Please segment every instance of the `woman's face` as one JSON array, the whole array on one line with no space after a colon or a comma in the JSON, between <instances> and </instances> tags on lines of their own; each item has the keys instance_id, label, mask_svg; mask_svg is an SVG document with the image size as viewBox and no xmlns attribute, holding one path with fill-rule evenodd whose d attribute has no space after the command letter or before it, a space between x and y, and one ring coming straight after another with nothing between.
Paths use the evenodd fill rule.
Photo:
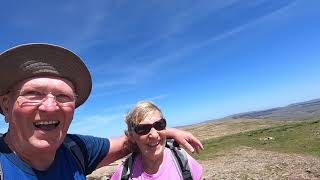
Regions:
<instances>
[{"instance_id":1,"label":"woman's face","mask_svg":"<svg viewBox=\"0 0 320 180\"><path fill-rule=\"evenodd\" d=\"M160 130L160 131L156 130L153 126L149 132L148 134L142 135L137 134L134 130L132 131L131 132L131 138L137 145L139 149L143 159L146 160L154 161L159 159L163 157L164 147L165 149L166 136L164 132ZM162 119L163 118L160 112L159 111L155 111L149 115L143 120L139 123L139 125L144 124L152 124Z\"/></svg>"}]
</instances>

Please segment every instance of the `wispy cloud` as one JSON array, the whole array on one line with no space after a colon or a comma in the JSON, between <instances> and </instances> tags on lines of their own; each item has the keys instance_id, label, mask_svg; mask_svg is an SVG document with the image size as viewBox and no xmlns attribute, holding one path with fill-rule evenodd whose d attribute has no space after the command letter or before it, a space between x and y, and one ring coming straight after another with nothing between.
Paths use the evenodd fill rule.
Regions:
<instances>
[{"instance_id":1,"label":"wispy cloud","mask_svg":"<svg viewBox=\"0 0 320 180\"><path fill-rule=\"evenodd\" d=\"M244 2L237 0L222 1L224 2L208 1L201 3L187 2L180 5L178 1L173 7L171 3L155 2L136 4L124 1L115 3L100 1L93 3L87 3L69 2L61 4L49 12L53 14L60 14L59 18L49 21L41 16L42 11L33 12L30 16L36 18L28 18L22 21L21 14L17 16L15 23L19 26L36 29L35 24L39 24L39 27L45 26L48 34L55 28L55 38L63 44L74 49L78 52L89 50L93 47L98 47L103 46L108 48L110 44L116 45L127 44L129 47L118 47L122 50L117 53L111 53L110 57L106 60L101 59L99 65L92 68L94 74L103 74L106 78L95 79L94 86L97 90L96 94L104 93L113 94L112 89L118 87L133 88L143 82L150 79L164 67L170 67L176 65L185 56L206 46L211 45L242 31L251 24L266 16L268 16L284 7L292 1L287 0L283 5L265 10L264 14L259 14L256 16L250 16L246 19L240 19L238 24L232 24L224 28L219 26L229 24L224 22L222 24L221 14L227 14L223 20L229 20L236 19L238 14L229 13L234 11L245 10L246 6L251 7L268 5L268 1ZM211 23L204 21L212 18L212 28L206 36L201 37L201 23ZM130 8L129 15L120 14L119 12L124 12L128 6L134 6L134 8ZM191 35L191 29L198 29L200 33ZM186 40L179 37L191 37L192 40ZM136 31L134 27L140 27L141 32ZM141 27L142 22L147 22L144 27ZM161 26L157 25L157 21L161 22ZM146 11L150 16L145 16ZM105 91L98 91L103 88ZM28 19L34 19L29 22Z\"/></svg>"},{"instance_id":2,"label":"wispy cloud","mask_svg":"<svg viewBox=\"0 0 320 180\"><path fill-rule=\"evenodd\" d=\"M99 44L105 43L103 39L99 39L105 24L105 21L111 13L112 5L102 1L98 1L98 2L86 4L79 4L79 2L73 2L77 4L68 4L70 5L62 8L69 14L73 12L77 6L78 11L74 15L78 15L81 20L74 28L76 33L66 39L65 44L66 44L74 49L79 52L90 48ZM81 6L81 8L78 7Z\"/></svg>"},{"instance_id":3,"label":"wispy cloud","mask_svg":"<svg viewBox=\"0 0 320 180\"><path fill-rule=\"evenodd\" d=\"M153 101L158 100L164 99L170 96L167 94L163 94L161 95L156 96L149 98L149 99Z\"/></svg>"},{"instance_id":4,"label":"wispy cloud","mask_svg":"<svg viewBox=\"0 0 320 180\"><path fill-rule=\"evenodd\" d=\"M110 126L111 128L112 124L119 123L119 122L124 123L123 120L124 115L122 114L113 114L111 115L95 115L78 118L72 122L72 126L70 127L69 132L73 133L84 134L94 134L100 136L107 137L105 136L109 135L107 131L110 131Z\"/></svg>"},{"instance_id":5,"label":"wispy cloud","mask_svg":"<svg viewBox=\"0 0 320 180\"><path fill-rule=\"evenodd\" d=\"M7 122L6 124L4 118L0 118L0 133L4 133L7 132L8 126Z\"/></svg>"},{"instance_id":6,"label":"wispy cloud","mask_svg":"<svg viewBox=\"0 0 320 180\"><path fill-rule=\"evenodd\" d=\"M125 115L135 106L137 102L132 103L116 105L111 107L102 108L99 112L100 112L99 115L95 114L91 115L82 115L87 113L78 111L76 115L76 120L73 121L70 130L71 133L88 134L94 134L98 136L105 137L112 135L119 134L123 133L122 132L119 128L115 130L111 128L116 124L122 124L122 126L125 126L124 119ZM168 94L161 94L163 95L159 95L147 98L142 98L139 100L146 100L146 99L154 101L163 99L168 97Z\"/></svg>"},{"instance_id":7,"label":"wispy cloud","mask_svg":"<svg viewBox=\"0 0 320 180\"><path fill-rule=\"evenodd\" d=\"M119 105L111 107L109 107L102 109L102 112L106 112L104 113L111 112L122 112L126 113L132 108L136 105L137 102L134 102L132 103ZM153 96L153 97L142 98L139 100L150 100L152 101L161 100L166 98L170 95L166 94L162 94L162 95Z\"/></svg>"},{"instance_id":8,"label":"wispy cloud","mask_svg":"<svg viewBox=\"0 0 320 180\"><path fill-rule=\"evenodd\" d=\"M124 112L123 115L125 115L125 113L129 111L135 104L133 103L131 104L126 104L110 107L104 108L102 111L106 113L111 112L120 112L118 111Z\"/></svg>"},{"instance_id":9,"label":"wispy cloud","mask_svg":"<svg viewBox=\"0 0 320 180\"><path fill-rule=\"evenodd\" d=\"M130 92L136 89L135 87L116 88L114 87L112 88L105 89L101 90L103 89L98 90L94 90L91 94L91 96L96 98L110 96L122 94Z\"/></svg>"},{"instance_id":10,"label":"wispy cloud","mask_svg":"<svg viewBox=\"0 0 320 180\"><path fill-rule=\"evenodd\" d=\"M267 11L262 14L252 15L232 25L227 25L226 27L213 28L212 33L205 37L195 38L195 40L184 43L177 38L184 33L188 33L189 28L194 28L202 21L211 17L220 22L221 13L225 13L225 11L232 12L235 10L239 11L239 9L245 12L247 6L251 8L255 6L262 6L267 2L263 1L245 4L242 2L234 0L223 3L212 3L208 5L201 3L182 9L168 19L165 25L161 28L162 32L151 38L141 42L138 46L134 46L127 51L121 53L114 56L105 63L93 69L95 73L102 73L110 75L110 78L105 78L105 80L100 80L96 82L96 88L113 88L121 86L132 87L137 85L151 78L161 69L175 65L186 56L206 46L214 44L244 30L251 25L267 16L270 16L277 11L281 10L286 4ZM154 48L158 47L158 52L165 50L164 53L145 53L142 57L139 52L148 52L150 47ZM166 47L173 43L177 43L177 42L181 44L171 49ZM237 18L238 14L234 14L234 16L230 15L227 19L231 20ZM224 21L222 24L216 24L218 26L225 25ZM136 18L133 21L139 22ZM287 4L291 4L289 0Z\"/></svg>"},{"instance_id":11,"label":"wispy cloud","mask_svg":"<svg viewBox=\"0 0 320 180\"><path fill-rule=\"evenodd\" d=\"M104 81L95 85L95 88L101 88L105 89L106 88L111 88L117 86L121 86L126 85L130 86L131 85L135 85L137 82L137 77L127 76L127 77L111 79L106 81Z\"/></svg>"}]
</instances>

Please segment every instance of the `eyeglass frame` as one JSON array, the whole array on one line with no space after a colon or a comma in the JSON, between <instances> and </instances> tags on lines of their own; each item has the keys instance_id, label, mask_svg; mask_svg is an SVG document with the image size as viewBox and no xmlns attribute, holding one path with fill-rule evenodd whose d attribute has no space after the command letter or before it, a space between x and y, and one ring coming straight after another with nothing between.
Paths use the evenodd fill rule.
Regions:
<instances>
[{"instance_id":1,"label":"eyeglass frame","mask_svg":"<svg viewBox=\"0 0 320 180\"><path fill-rule=\"evenodd\" d=\"M74 92L72 95L72 98L70 95L63 93L60 92L56 94L52 92L43 92L35 90L30 90L26 92L26 94L22 94L24 93L22 90L16 90L17 93L18 91L18 98L21 97L25 100L21 103L21 107L24 103L28 103L25 105L30 106L38 106L45 102L47 99L52 98L54 99L56 103L60 106L69 106L71 102L72 103L75 103L76 101L77 96ZM60 99L56 97L60 95L63 95L68 98L70 98L70 101L68 100L64 102L63 100L58 100ZM32 97L30 97L27 96L28 93L37 93L32 95L39 96L37 97L33 97L34 98L41 98L39 99L33 99L32 101ZM50 93L52 97L49 96ZM19 104L19 98L17 101L18 101Z\"/></svg>"},{"instance_id":2,"label":"eyeglass frame","mask_svg":"<svg viewBox=\"0 0 320 180\"><path fill-rule=\"evenodd\" d=\"M165 129L166 129L167 123L166 124L166 120L165 118L161 118L161 119L151 124L141 124L135 125L132 127L135 133L139 135L144 135L148 134L151 130L153 128L157 130L157 131L161 131ZM139 131L139 128L146 128L144 129L143 129Z\"/></svg>"}]
</instances>

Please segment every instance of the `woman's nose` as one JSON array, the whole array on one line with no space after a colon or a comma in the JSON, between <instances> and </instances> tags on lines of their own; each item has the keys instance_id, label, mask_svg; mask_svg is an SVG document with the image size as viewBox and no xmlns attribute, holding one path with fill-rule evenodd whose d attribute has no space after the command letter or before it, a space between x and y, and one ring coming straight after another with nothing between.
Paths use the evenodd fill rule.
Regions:
<instances>
[{"instance_id":1,"label":"woman's nose","mask_svg":"<svg viewBox=\"0 0 320 180\"><path fill-rule=\"evenodd\" d=\"M149 137L158 137L159 135L158 131L153 127L152 127L149 133Z\"/></svg>"}]
</instances>

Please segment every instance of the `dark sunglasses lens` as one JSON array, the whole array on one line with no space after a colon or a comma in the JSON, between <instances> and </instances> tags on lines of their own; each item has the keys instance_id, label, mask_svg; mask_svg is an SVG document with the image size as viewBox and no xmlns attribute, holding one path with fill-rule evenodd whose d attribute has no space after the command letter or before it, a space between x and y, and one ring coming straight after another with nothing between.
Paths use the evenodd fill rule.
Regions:
<instances>
[{"instance_id":1,"label":"dark sunglasses lens","mask_svg":"<svg viewBox=\"0 0 320 180\"><path fill-rule=\"evenodd\" d=\"M153 124L141 124L135 127L134 129L137 134L141 135L145 135L149 133L152 127L154 127L156 130L161 131L159 130L164 130L166 127L166 120L164 119L162 119L158 121Z\"/></svg>"},{"instance_id":2,"label":"dark sunglasses lens","mask_svg":"<svg viewBox=\"0 0 320 180\"><path fill-rule=\"evenodd\" d=\"M152 125L150 124L142 124L135 127L135 132L140 135L144 135L149 133L152 127Z\"/></svg>"},{"instance_id":3,"label":"dark sunglasses lens","mask_svg":"<svg viewBox=\"0 0 320 180\"><path fill-rule=\"evenodd\" d=\"M164 130L166 127L166 123L165 119L161 119L161 120L154 123L154 128L159 131L162 130Z\"/></svg>"}]
</instances>

